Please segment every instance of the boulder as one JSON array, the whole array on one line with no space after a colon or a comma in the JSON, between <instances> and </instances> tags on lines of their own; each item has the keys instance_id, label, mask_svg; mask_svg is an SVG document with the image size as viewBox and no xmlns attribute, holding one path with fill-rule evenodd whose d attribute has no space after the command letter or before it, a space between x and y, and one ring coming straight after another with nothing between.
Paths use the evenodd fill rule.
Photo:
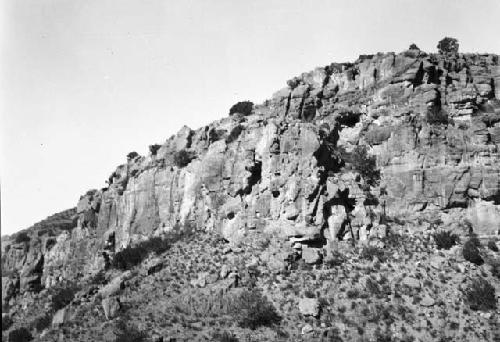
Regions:
<instances>
[{"instance_id":1,"label":"boulder","mask_svg":"<svg viewBox=\"0 0 500 342\"><path fill-rule=\"evenodd\" d=\"M314 298L301 298L299 301L299 310L302 315L315 317L319 316L320 310L320 305L318 299Z\"/></svg>"},{"instance_id":2,"label":"boulder","mask_svg":"<svg viewBox=\"0 0 500 342\"><path fill-rule=\"evenodd\" d=\"M130 278L132 274L132 272L131 271L127 271L114 278L106 285L97 292L102 296L100 297L104 298L109 297L115 295L120 292L123 288L124 286L124 282Z\"/></svg>"},{"instance_id":3,"label":"boulder","mask_svg":"<svg viewBox=\"0 0 500 342\"><path fill-rule=\"evenodd\" d=\"M119 299L116 295L112 297L108 297L103 299L101 303L101 304L103 308L106 319L110 320L111 319L115 317L118 313L121 307L121 304Z\"/></svg>"},{"instance_id":4,"label":"boulder","mask_svg":"<svg viewBox=\"0 0 500 342\"><path fill-rule=\"evenodd\" d=\"M10 299L18 292L19 288L19 278L9 277L2 277L2 304L4 305L9 302Z\"/></svg>"},{"instance_id":5,"label":"boulder","mask_svg":"<svg viewBox=\"0 0 500 342\"><path fill-rule=\"evenodd\" d=\"M229 272L229 267L227 265L223 265L221 268L219 275L221 279L225 279L228 276Z\"/></svg>"},{"instance_id":6,"label":"boulder","mask_svg":"<svg viewBox=\"0 0 500 342\"><path fill-rule=\"evenodd\" d=\"M302 327L301 332L302 335L306 335L312 333L314 331L313 327L309 324L307 324Z\"/></svg>"},{"instance_id":7,"label":"boulder","mask_svg":"<svg viewBox=\"0 0 500 342\"><path fill-rule=\"evenodd\" d=\"M402 280L403 285L407 286L411 288L419 289L421 286L420 282L418 279L408 276Z\"/></svg>"},{"instance_id":8,"label":"boulder","mask_svg":"<svg viewBox=\"0 0 500 342\"><path fill-rule=\"evenodd\" d=\"M57 327L62 325L67 322L68 316L68 312L67 308L61 308L55 313L52 319L52 325L53 327Z\"/></svg>"},{"instance_id":9,"label":"boulder","mask_svg":"<svg viewBox=\"0 0 500 342\"><path fill-rule=\"evenodd\" d=\"M304 247L302 249L302 259L308 264L316 264L320 262L322 258L321 249L318 248Z\"/></svg>"},{"instance_id":10,"label":"boulder","mask_svg":"<svg viewBox=\"0 0 500 342\"><path fill-rule=\"evenodd\" d=\"M433 298L428 295L425 295L420 302L420 305L427 307L432 306L434 305L435 301Z\"/></svg>"}]
</instances>

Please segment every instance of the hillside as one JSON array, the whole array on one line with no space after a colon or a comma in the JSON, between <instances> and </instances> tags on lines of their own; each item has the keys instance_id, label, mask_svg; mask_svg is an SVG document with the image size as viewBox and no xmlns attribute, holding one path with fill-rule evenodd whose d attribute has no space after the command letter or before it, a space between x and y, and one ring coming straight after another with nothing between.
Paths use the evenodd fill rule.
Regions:
<instances>
[{"instance_id":1,"label":"hillside","mask_svg":"<svg viewBox=\"0 0 500 342\"><path fill-rule=\"evenodd\" d=\"M362 55L353 63L333 63L296 76L264 103L241 102L231 108L230 115L197 130L186 127L160 145L151 145L147 157L130 152L125 163L112 172L106 188L86 192L74 209L56 215L2 242L2 337L10 340L73 341L214 341L494 341L499 335L500 256L498 252L500 228L500 68L498 54L426 53L414 46L405 52Z\"/></svg>"}]
</instances>

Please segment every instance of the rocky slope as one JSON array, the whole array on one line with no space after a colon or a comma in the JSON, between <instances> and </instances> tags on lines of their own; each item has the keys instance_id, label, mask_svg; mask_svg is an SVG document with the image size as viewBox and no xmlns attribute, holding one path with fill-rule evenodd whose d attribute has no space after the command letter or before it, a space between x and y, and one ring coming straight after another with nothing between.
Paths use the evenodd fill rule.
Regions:
<instances>
[{"instance_id":1,"label":"rocky slope","mask_svg":"<svg viewBox=\"0 0 500 342\"><path fill-rule=\"evenodd\" d=\"M244 255L258 257L258 264L275 272L289 271L293 262L303 259L315 265L330 259L353 243L358 246L381 242L401 226L401 240L409 233L430 230L422 239L432 240L428 233L438 229L450 231L464 237L473 232L484 242L497 239L500 231L500 67L497 54L427 54L415 48L404 52L360 56L354 63L333 63L289 80L288 85L262 104L254 106L251 113L237 113L196 130L185 127L161 145L152 145L148 157L133 153L109 177L107 188L89 191L81 197L71 221L71 229L59 229L52 235L32 229L23 237L13 236L2 242L2 305L16 317L20 298L35 300L37 294L76 279L90 279L110 268L119 252L142 241L175 233L218 234L233 245L263 237L272 237L272 248L246 250ZM402 251L394 266L400 272L419 273L422 278L433 277L432 272L410 268L404 263L418 260L413 253L406 257ZM436 248L426 247L422 262L426 263ZM486 267L479 274L498 280ZM486 259L494 263L498 255L488 251ZM476 324L489 324L489 319L476 317ZM353 258L349 267L372 267L356 263ZM435 338L413 333L424 341ZM147 279L136 276L140 288ZM353 340L362 338L345 329ZM493 339L492 334L470 339ZM327 272L327 283L336 277ZM319 271L316 282L324 285ZM359 247L352 248L343 254L354 253ZM291 278L303 276L292 271ZM451 283L460 283L461 275ZM208 252L219 253L216 247Z\"/></svg>"}]
</instances>

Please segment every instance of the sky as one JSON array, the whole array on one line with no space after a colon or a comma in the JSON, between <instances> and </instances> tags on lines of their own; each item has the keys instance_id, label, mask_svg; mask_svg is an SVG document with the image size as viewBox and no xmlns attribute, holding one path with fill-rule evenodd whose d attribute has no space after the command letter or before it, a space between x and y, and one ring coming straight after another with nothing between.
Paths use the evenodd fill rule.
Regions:
<instances>
[{"instance_id":1,"label":"sky","mask_svg":"<svg viewBox=\"0 0 500 342\"><path fill-rule=\"evenodd\" d=\"M461 52L500 52L500 1L438 0L337 1L307 0L181 0L3 0L0 5L0 153L1 235L21 230L54 213L75 206L81 194L90 189L105 187L105 181L118 165L124 163L128 152L147 153L148 145L163 142L185 124L194 129L227 115L232 103L243 100L261 102L286 85L286 80L308 70L334 62L354 61L360 54L405 50L413 41L424 51L435 52L438 41L447 35L459 39Z\"/></svg>"}]
</instances>

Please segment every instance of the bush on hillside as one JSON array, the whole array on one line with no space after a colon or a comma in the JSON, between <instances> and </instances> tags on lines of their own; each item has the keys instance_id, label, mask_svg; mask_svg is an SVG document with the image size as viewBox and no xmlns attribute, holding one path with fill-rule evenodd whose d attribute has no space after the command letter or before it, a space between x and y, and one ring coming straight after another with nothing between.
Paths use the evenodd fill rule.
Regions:
<instances>
[{"instance_id":1,"label":"bush on hillside","mask_svg":"<svg viewBox=\"0 0 500 342\"><path fill-rule=\"evenodd\" d=\"M486 280L482 278L478 278L473 281L470 286L466 289L465 294L466 301L472 310L476 310L485 311L492 310L496 309L496 299L495 290L493 286Z\"/></svg>"},{"instance_id":2,"label":"bush on hillside","mask_svg":"<svg viewBox=\"0 0 500 342\"><path fill-rule=\"evenodd\" d=\"M445 111L443 111L440 107L436 106L432 106L432 107L427 109L426 115L426 119L429 124L434 125L439 125L443 124L444 125L448 124L448 116Z\"/></svg>"},{"instance_id":3,"label":"bush on hillside","mask_svg":"<svg viewBox=\"0 0 500 342\"><path fill-rule=\"evenodd\" d=\"M272 303L256 289L245 290L237 300L237 302L234 308L234 312L238 325L243 328L249 328L253 330L259 327L264 326L270 327L279 323L281 319Z\"/></svg>"},{"instance_id":4,"label":"bush on hillside","mask_svg":"<svg viewBox=\"0 0 500 342\"><path fill-rule=\"evenodd\" d=\"M237 342L239 341L237 337L233 334L229 332L225 331L223 333L214 335L214 340L220 342Z\"/></svg>"},{"instance_id":5,"label":"bush on hillside","mask_svg":"<svg viewBox=\"0 0 500 342\"><path fill-rule=\"evenodd\" d=\"M33 340L33 338L30 332L27 328L23 327L21 327L13 330L9 332L7 341L12 342L27 342Z\"/></svg>"},{"instance_id":6,"label":"bush on hillside","mask_svg":"<svg viewBox=\"0 0 500 342\"><path fill-rule=\"evenodd\" d=\"M134 151L127 154L127 160L132 160L138 157L140 155L136 152Z\"/></svg>"},{"instance_id":7,"label":"bush on hillside","mask_svg":"<svg viewBox=\"0 0 500 342\"><path fill-rule=\"evenodd\" d=\"M459 240L459 236L448 231L442 231L434 234L433 236L439 250L440 249L445 249L447 250L456 245Z\"/></svg>"},{"instance_id":8,"label":"bush on hillside","mask_svg":"<svg viewBox=\"0 0 500 342\"><path fill-rule=\"evenodd\" d=\"M376 256L378 260L383 261L385 260L385 254L383 249L373 246L368 246L364 248L363 249L360 256L363 259L373 261L373 260Z\"/></svg>"},{"instance_id":9,"label":"bush on hillside","mask_svg":"<svg viewBox=\"0 0 500 342\"><path fill-rule=\"evenodd\" d=\"M380 180L380 170L377 169L376 161L376 157L368 155L366 146L359 145L346 157L347 161L351 163L353 167L363 178L368 185L373 186L377 185Z\"/></svg>"},{"instance_id":10,"label":"bush on hillside","mask_svg":"<svg viewBox=\"0 0 500 342\"><path fill-rule=\"evenodd\" d=\"M2 315L2 331L8 330L13 323L13 321L10 315L6 314L4 315Z\"/></svg>"},{"instance_id":11,"label":"bush on hillside","mask_svg":"<svg viewBox=\"0 0 500 342\"><path fill-rule=\"evenodd\" d=\"M144 342L148 340L148 336L145 332L141 331L134 326L127 322L123 319L119 319L117 323L116 331L115 332L116 336L115 341L118 342Z\"/></svg>"},{"instance_id":12,"label":"bush on hillside","mask_svg":"<svg viewBox=\"0 0 500 342\"><path fill-rule=\"evenodd\" d=\"M254 106L253 102L249 101L240 101L242 102L238 102L231 107L229 113L230 116L236 114L241 114L244 116L252 115L251 114Z\"/></svg>"},{"instance_id":13,"label":"bush on hillside","mask_svg":"<svg viewBox=\"0 0 500 342\"><path fill-rule=\"evenodd\" d=\"M479 252L480 243L478 239L476 237L472 237L467 241L466 241L463 247L463 255L466 260L477 265L482 265L484 262Z\"/></svg>"},{"instance_id":14,"label":"bush on hillside","mask_svg":"<svg viewBox=\"0 0 500 342\"><path fill-rule=\"evenodd\" d=\"M16 242L14 243L21 243L30 242L30 238L27 232L19 232L15 237L14 241Z\"/></svg>"},{"instance_id":15,"label":"bush on hillside","mask_svg":"<svg viewBox=\"0 0 500 342\"><path fill-rule=\"evenodd\" d=\"M51 301L53 310L56 311L66 306L71 303L79 289L75 284L68 283L66 284L59 284L53 287L49 290L51 295Z\"/></svg>"},{"instance_id":16,"label":"bush on hillside","mask_svg":"<svg viewBox=\"0 0 500 342\"><path fill-rule=\"evenodd\" d=\"M149 150L151 154L151 155L156 156L157 152L161 147L162 146L158 144L154 144L149 146Z\"/></svg>"},{"instance_id":17,"label":"bush on hillside","mask_svg":"<svg viewBox=\"0 0 500 342\"><path fill-rule=\"evenodd\" d=\"M301 83L301 79L299 77L295 77L287 81L287 85L293 90L294 89Z\"/></svg>"},{"instance_id":18,"label":"bush on hillside","mask_svg":"<svg viewBox=\"0 0 500 342\"><path fill-rule=\"evenodd\" d=\"M188 165L195 157L193 153L188 151L184 149L182 149L174 154L174 163L177 167L182 168Z\"/></svg>"},{"instance_id":19,"label":"bush on hillside","mask_svg":"<svg viewBox=\"0 0 500 342\"><path fill-rule=\"evenodd\" d=\"M209 142L210 144L217 141L221 140L227 132L226 130L220 129L214 129L216 128L209 130Z\"/></svg>"},{"instance_id":20,"label":"bush on hillside","mask_svg":"<svg viewBox=\"0 0 500 342\"><path fill-rule=\"evenodd\" d=\"M41 332L50 326L52 322L52 315L49 313L44 313L34 319L31 325L32 328L36 329L36 331Z\"/></svg>"},{"instance_id":21,"label":"bush on hillside","mask_svg":"<svg viewBox=\"0 0 500 342\"><path fill-rule=\"evenodd\" d=\"M226 143L228 144L231 143L237 139L243 130L243 126L241 125L236 125L231 131L229 135L226 139Z\"/></svg>"},{"instance_id":22,"label":"bush on hillside","mask_svg":"<svg viewBox=\"0 0 500 342\"><path fill-rule=\"evenodd\" d=\"M490 240L489 240L487 245L490 250L496 252L500 251L499 250L496 244L496 242L492 239Z\"/></svg>"}]
</instances>

